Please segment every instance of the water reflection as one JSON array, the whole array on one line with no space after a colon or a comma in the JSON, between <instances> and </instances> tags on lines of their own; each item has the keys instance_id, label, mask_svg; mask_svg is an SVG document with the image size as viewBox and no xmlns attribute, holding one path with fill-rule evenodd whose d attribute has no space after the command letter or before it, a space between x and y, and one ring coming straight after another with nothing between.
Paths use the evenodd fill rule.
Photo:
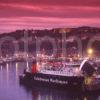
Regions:
<instances>
[{"instance_id":1,"label":"water reflection","mask_svg":"<svg viewBox=\"0 0 100 100\"><path fill-rule=\"evenodd\" d=\"M16 80L18 80L18 75L19 77L18 73L18 68L19 70L18 66L19 68L19 63L16 63Z\"/></svg>"},{"instance_id":2,"label":"water reflection","mask_svg":"<svg viewBox=\"0 0 100 100\"><path fill-rule=\"evenodd\" d=\"M32 100L99 100L99 96L97 94L93 95L94 94L88 94L74 93L69 92L65 91L58 90L52 89L38 88L34 88L32 91L31 89L32 93Z\"/></svg>"},{"instance_id":3,"label":"water reflection","mask_svg":"<svg viewBox=\"0 0 100 100\"><path fill-rule=\"evenodd\" d=\"M2 70L3 66L1 64L0 69L0 88L2 85Z\"/></svg>"},{"instance_id":4,"label":"water reflection","mask_svg":"<svg viewBox=\"0 0 100 100\"><path fill-rule=\"evenodd\" d=\"M39 87L35 87L35 85L33 89L32 87L32 89L25 86L20 85L19 82L19 75L23 73L23 70L27 67L31 66L31 63L25 62L27 63L9 63L5 65L1 65L0 68L0 100L100 100L100 98L99 94L85 94L85 95L80 93L76 93L76 91L72 93L66 91L53 89Z\"/></svg>"}]
</instances>

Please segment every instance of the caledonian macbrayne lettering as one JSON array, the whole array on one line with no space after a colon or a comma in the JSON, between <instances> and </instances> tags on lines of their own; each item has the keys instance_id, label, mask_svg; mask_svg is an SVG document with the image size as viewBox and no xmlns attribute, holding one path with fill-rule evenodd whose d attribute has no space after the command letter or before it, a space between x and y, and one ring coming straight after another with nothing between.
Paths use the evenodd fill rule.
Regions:
<instances>
[{"instance_id":1,"label":"caledonian macbrayne lettering","mask_svg":"<svg viewBox=\"0 0 100 100\"><path fill-rule=\"evenodd\" d=\"M64 81L56 79L51 79L53 78L48 79L39 77L34 77L34 80L39 81L48 82L60 84L68 84L68 81Z\"/></svg>"}]
</instances>

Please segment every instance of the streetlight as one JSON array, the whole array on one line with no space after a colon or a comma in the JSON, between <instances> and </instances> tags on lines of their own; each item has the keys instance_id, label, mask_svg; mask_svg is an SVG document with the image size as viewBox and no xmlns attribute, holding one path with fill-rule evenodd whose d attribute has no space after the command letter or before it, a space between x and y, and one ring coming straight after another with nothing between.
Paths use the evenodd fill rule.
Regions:
<instances>
[{"instance_id":1,"label":"streetlight","mask_svg":"<svg viewBox=\"0 0 100 100\"><path fill-rule=\"evenodd\" d=\"M87 51L88 55L91 57L93 53L93 49L91 48L90 47Z\"/></svg>"}]
</instances>

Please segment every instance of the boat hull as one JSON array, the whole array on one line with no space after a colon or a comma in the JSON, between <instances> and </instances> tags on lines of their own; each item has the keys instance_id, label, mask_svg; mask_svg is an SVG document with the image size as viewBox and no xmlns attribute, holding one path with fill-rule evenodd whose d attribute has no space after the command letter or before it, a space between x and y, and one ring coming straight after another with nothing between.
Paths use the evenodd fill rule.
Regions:
<instances>
[{"instance_id":1,"label":"boat hull","mask_svg":"<svg viewBox=\"0 0 100 100\"><path fill-rule=\"evenodd\" d=\"M38 86L47 87L61 89L75 90L79 90L79 91L83 90L84 77L80 76L63 76L53 75L38 73L34 74L30 73L26 73L25 76L20 76L20 83L26 85L31 86L35 86L33 87Z\"/></svg>"}]
</instances>

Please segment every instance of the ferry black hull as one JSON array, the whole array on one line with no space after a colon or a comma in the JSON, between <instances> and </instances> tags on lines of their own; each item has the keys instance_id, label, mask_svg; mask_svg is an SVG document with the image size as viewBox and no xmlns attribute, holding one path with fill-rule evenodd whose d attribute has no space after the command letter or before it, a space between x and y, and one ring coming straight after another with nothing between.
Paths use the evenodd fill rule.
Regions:
<instances>
[{"instance_id":1,"label":"ferry black hull","mask_svg":"<svg viewBox=\"0 0 100 100\"><path fill-rule=\"evenodd\" d=\"M44 74L38 73L34 74L28 73L24 76L20 76L20 84L22 84L27 85L32 87L39 86L53 88L61 89L74 90L83 91L83 89L84 77L80 76L72 76L74 77L70 76L60 76L56 75Z\"/></svg>"}]
</instances>

